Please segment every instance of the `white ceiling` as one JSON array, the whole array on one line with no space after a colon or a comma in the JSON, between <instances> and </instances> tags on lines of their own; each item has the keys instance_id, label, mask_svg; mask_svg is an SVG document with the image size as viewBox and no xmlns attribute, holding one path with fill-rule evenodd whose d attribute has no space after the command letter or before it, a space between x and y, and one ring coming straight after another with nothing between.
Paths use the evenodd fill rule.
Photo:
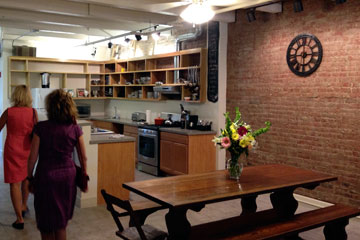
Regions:
<instances>
[{"instance_id":1,"label":"white ceiling","mask_svg":"<svg viewBox=\"0 0 360 240\"><path fill-rule=\"evenodd\" d=\"M189 0L77 0L0 0L0 25L3 29L4 38L14 39L22 35L62 37L69 38L77 38L82 39L88 36L96 36L105 38L131 31L135 31L159 24L159 29L182 24L179 14L190 2ZM234 20L234 10L239 9L245 9L256 6L277 2L279 0L208 0L217 14L215 18L219 20L230 22Z\"/></svg>"}]
</instances>

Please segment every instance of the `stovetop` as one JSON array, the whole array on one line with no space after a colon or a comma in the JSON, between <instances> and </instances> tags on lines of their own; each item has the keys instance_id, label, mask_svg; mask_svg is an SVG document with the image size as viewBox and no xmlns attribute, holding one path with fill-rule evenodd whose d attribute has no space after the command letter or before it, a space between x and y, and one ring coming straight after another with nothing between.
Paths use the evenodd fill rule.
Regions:
<instances>
[{"instance_id":1,"label":"stovetop","mask_svg":"<svg viewBox=\"0 0 360 240\"><path fill-rule=\"evenodd\" d=\"M175 121L170 125L166 124L159 125L151 124L147 124L145 123L142 125L137 126L140 128L155 130L159 130L161 128L169 128L180 127L181 125L179 121Z\"/></svg>"}]
</instances>

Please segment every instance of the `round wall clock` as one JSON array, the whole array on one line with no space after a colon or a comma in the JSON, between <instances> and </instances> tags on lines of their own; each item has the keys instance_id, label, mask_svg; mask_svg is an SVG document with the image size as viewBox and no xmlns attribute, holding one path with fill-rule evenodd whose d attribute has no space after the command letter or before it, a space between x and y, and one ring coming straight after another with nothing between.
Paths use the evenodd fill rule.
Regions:
<instances>
[{"instance_id":1,"label":"round wall clock","mask_svg":"<svg viewBox=\"0 0 360 240\"><path fill-rule=\"evenodd\" d=\"M314 72L319 66L322 60L322 56L323 52L321 43L316 36L309 34L300 34L293 39L289 45L287 52L287 62L289 67L292 72L299 76L303 77L308 76Z\"/></svg>"}]
</instances>

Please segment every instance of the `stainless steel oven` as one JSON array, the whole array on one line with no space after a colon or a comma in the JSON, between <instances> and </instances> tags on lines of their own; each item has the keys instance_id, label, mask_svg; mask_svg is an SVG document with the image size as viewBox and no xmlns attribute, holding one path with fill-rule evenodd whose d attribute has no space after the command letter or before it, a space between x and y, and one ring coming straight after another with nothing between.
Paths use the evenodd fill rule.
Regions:
<instances>
[{"instance_id":1,"label":"stainless steel oven","mask_svg":"<svg viewBox=\"0 0 360 240\"><path fill-rule=\"evenodd\" d=\"M139 127L138 130L138 170L157 176L159 175L159 169L160 165L159 158L159 129L155 127L151 129Z\"/></svg>"}]
</instances>

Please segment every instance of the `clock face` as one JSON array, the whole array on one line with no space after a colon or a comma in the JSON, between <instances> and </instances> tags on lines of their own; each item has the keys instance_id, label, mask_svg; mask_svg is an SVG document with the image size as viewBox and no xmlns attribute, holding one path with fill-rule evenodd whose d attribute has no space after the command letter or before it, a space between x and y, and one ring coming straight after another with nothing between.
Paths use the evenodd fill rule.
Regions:
<instances>
[{"instance_id":1,"label":"clock face","mask_svg":"<svg viewBox=\"0 0 360 240\"><path fill-rule=\"evenodd\" d=\"M314 72L319 66L322 60L322 52L323 54L322 46L318 38L313 35L307 34L300 34L292 40L288 48L287 53L287 62L290 69L293 72L297 75L303 77L308 76Z\"/></svg>"}]
</instances>

